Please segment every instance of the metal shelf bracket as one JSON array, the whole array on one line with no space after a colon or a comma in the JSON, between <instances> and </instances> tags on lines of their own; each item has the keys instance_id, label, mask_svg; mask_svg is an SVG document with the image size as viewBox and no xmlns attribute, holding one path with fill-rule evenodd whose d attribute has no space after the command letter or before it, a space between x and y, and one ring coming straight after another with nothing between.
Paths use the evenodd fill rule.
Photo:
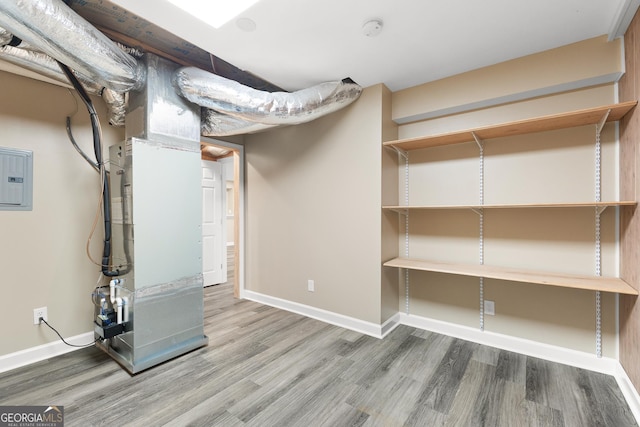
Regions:
<instances>
[{"instance_id":1,"label":"metal shelf bracket","mask_svg":"<svg viewBox=\"0 0 640 427\"><path fill-rule=\"evenodd\" d=\"M403 158L406 159L408 158L408 154L407 151L404 150L393 145L388 145L383 147L394 150L395 152Z\"/></svg>"},{"instance_id":2,"label":"metal shelf bracket","mask_svg":"<svg viewBox=\"0 0 640 427\"><path fill-rule=\"evenodd\" d=\"M603 116L597 124L596 126L597 130L598 135L599 134L606 123L606 122L611 111L611 109L608 109L604 114Z\"/></svg>"}]
</instances>

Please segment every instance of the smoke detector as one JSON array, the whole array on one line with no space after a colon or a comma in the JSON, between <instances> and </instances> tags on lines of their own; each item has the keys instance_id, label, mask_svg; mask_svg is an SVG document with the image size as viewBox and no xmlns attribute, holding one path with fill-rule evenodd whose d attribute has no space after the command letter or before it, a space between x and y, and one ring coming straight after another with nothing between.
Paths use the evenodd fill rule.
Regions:
<instances>
[{"instance_id":1,"label":"smoke detector","mask_svg":"<svg viewBox=\"0 0 640 427\"><path fill-rule=\"evenodd\" d=\"M374 37L380 34L382 30L383 26L382 20L378 19L374 19L368 21L363 24L362 30L364 35L368 37Z\"/></svg>"}]
</instances>

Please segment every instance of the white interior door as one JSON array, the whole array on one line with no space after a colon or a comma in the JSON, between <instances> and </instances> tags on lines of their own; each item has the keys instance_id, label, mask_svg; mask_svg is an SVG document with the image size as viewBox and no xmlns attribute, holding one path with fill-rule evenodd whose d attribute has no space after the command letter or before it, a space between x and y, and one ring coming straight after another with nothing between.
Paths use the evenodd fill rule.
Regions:
<instances>
[{"instance_id":1,"label":"white interior door","mask_svg":"<svg viewBox=\"0 0 640 427\"><path fill-rule=\"evenodd\" d=\"M226 241L223 224L226 201L226 192L222 177L222 165L218 162L202 160L202 181L203 215L202 235L203 285L207 286L226 282Z\"/></svg>"}]
</instances>

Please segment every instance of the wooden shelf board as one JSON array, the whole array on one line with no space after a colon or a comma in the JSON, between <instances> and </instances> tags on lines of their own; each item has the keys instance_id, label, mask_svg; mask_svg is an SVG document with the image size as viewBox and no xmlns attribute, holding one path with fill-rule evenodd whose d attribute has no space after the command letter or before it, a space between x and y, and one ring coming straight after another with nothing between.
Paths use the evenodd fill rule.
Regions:
<instances>
[{"instance_id":1,"label":"wooden shelf board","mask_svg":"<svg viewBox=\"0 0 640 427\"><path fill-rule=\"evenodd\" d=\"M610 292L634 295L638 295L638 291L620 278L606 277L586 276L508 268L483 265L463 264L430 261L405 258L395 258L383 263L384 266L469 276L538 284L606 292Z\"/></svg>"},{"instance_id":2,"label":"wooden shelf board","mask_svg":"<svg viewBox=\"0 0 640 427\"><path fill-rule=\"evenodd\" d=\"M545 131L561 129L598 123L609 110L607 122L618 121L636 105L638 101L630 101L621 103L557 114L501 124L430 136L413 138L386 142L382 145L395 147L406 151L437 146L456 144L475 141L473 134L482 140Z\"/></svg>"},{"instance_id":3,"label":"wooden shelf board","mask_svg":"<svg viewBox=\"0 0 640 427\"><path fill-rule=\"evenodd\" d=\"M418 206L414 205L408 206L397 205L393 206L383 206L383 210L389 210L402 212L408 210L427 210L450 209L508 209L531 208L571 208L594 207L625 206L636 206L638 202L632 201L609 201L605 202L582 202L560 203L541 203L519 204L497 204L475 205L424 205Z\"/></svg>"}]
</instances>

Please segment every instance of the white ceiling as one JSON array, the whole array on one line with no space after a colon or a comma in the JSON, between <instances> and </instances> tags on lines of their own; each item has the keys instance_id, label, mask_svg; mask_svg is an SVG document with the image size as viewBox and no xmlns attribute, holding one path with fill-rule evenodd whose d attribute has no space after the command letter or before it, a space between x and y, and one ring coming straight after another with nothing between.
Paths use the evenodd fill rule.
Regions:
<instances>
[{"instance_id":1,"label":"white ceiling","mask_svg":"<svg viewBox=\"0 0 640 427\"><path fill-rule=\"evenodd\" d=\"M116 4L242 69L250 72L287 90L298 90L321 82L349 77L364 87L382 82L394 91L526 55L609 33L616 27L626 9L637 9L638 0L262 0L238 17L251 19L257 25L253 32L242 31L235 20L216 30L182 12L165 0L111 0ZM375 18L382 20L384 25L381 34L375 37L366 37L361 29L365 22Z\"/></svg>"}]
</instances>

